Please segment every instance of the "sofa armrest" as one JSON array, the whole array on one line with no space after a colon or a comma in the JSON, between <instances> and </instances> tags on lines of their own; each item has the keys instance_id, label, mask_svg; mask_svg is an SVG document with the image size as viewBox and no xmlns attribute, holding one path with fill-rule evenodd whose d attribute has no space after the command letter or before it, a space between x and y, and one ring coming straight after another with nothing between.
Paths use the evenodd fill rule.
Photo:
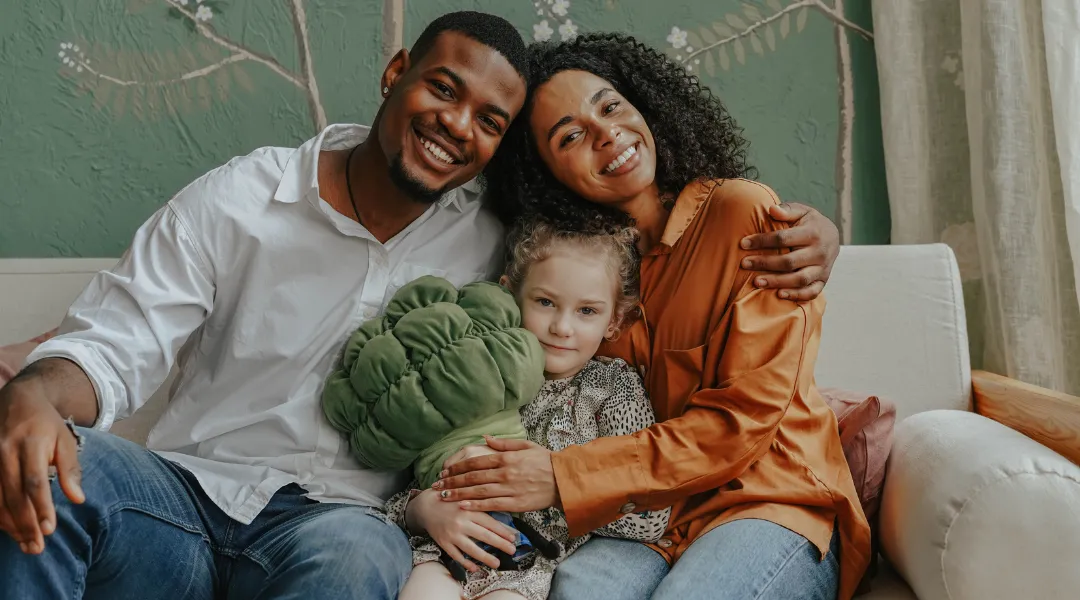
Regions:
<instances>
[{"instance_id":1,"label":"sofa armrest","mask_svg":"<svg viewBox=\"0 0 1080 600\"><path fill-rule=\"evenodd\" d=\"M1080 398L983 371L972 371L972 382L975 412L999 422L1051 448L1076 463L1080 465Z\"/></svg>"},{"instance_id":2,"label":"sofa armrest","mask_svg":"<svg viewBox=\"0 0 1080 600\"><path fill-rule=\"evenodd\" d=\"M966 411L930 411L912 416L898 424L882 498L880 532L883 552L921 600L975 600L1055 598L1074 597L1080 586L1080 570L1074 566L1080 547L1080 468L1054 451L993 420Z\"/></svg>"}]
</instances>

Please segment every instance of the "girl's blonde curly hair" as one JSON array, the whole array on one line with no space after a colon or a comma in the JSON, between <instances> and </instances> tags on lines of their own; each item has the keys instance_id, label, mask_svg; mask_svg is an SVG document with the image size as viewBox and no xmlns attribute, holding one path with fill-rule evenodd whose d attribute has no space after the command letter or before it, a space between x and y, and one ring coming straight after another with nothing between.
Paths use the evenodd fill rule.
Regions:
<instances>
[{"instance_id":1,"label":"girl's blonde curly hair","mask_svg":"<svg viewBox=\"0 0 1080 600\"><path fill-rule=\"evenodd\" d=\"M641 256L637 246L639 235L634 227L608 223L582 230L573 230L560 227L553 222L542 218L531 218L518 221L508 234L506 268L505 273L510 290L515 293L521 289L531 266L548 258L556 246L573 245L585 252L602 253L607 260L609 270L618 284L616 303L614 310L616 328L633 318L640 300L640 270Z\"/></svg>"}]
</instances>

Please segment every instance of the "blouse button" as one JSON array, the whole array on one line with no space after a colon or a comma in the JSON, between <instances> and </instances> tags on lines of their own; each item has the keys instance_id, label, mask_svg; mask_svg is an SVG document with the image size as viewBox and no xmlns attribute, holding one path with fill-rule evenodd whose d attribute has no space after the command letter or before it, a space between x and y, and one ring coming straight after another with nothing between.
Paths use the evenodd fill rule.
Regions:
<instances>
[{"instance_id":1,"label":"blouse button","mask_svg":"<svg viewBox=\"0 0 1080 600\"><path fill-rule=\"evenodd\" d=\"M647 367L644 365L639 365L638 369L641 377L644 378L646 375L647 371Z\"/></svg>"},{"instance_id":2,"label":"blouse button","mask_svg":"<svg viewBox=\"0 0 1080 600\"><path fill-rule=\"evenodd\" d=\"M619 509L622 514L629 514L635 512L636 506L633 502L628 502Z\"/></svg>"},{"instance_id":3,"label":"blouse button","mask_svg":"<svg viewBox=\"0 0 1080 600\"><path fill-rule=\"evenodd\" d=\"M674 543L669 539L663 538L658 541L657 545L662 548L666 549L671 547Z\"/></svg>"}]
</instances>

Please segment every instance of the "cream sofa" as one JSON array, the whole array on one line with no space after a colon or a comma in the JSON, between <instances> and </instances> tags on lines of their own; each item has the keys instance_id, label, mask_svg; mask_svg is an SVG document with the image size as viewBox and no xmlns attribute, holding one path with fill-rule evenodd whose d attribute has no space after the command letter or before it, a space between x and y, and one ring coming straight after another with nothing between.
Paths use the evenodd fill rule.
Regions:
<instances>
[{"instance_id":1,"label":"cream sofa","mask_svg":"<svg viewBox=\"0 0 1080 600\"><path fill-rule=\"evenodd\" d=\"M881 541L890 565L875 580L868 600L1011 600L1080 598L1080 468L1063 455L1080 460L1080 400L970 369L962 292L954 257L945 245L922 246L844 247L827 290L828 304L816 374L819 385L876 394L894 401L898 408L896 435L882 502ZM55 326L69 303L96 271L112 266L114 259L0 259L0 344L24 340ZM142 443L166 403L167 383L135 417L116 425L112 432Z\"/></svg>"}]
</instances>

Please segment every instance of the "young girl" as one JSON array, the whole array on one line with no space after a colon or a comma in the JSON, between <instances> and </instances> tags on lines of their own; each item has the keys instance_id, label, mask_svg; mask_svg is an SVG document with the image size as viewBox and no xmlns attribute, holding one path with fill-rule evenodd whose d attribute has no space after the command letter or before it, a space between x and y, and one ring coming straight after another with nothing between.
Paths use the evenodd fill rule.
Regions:
<instances>
[{"instance_id":1,"label":"young girl","mask_svg":"<svg viewBox=\"0 0 1080 600\"><path fill-rule=\"evenodd\" d=\"M545 383L534 401L519 409L529 440L556 451L601 437L629 434L654 424L654 415L638 374L622 360L598 360L593 357L602 340L616 338L624 321L638 304L639 262L635 230L627 228L589 233L563 231L543 220L520 225L511 237L511 254L501 283L513 292L520 308L523 326L536 336L545 352ZM535 552L521 564L521 570L498 570L473 564L469 559L496 565L478 542L512 551L513 534L485 513L465 511L453 504L439 501L434 490L413 489L391 498L386 512L411 535L415 569L400 596L401 600L476 598L546 600L556 565L587 540L588 536L569 539L564 515L556 507L524 514L522 518L547 539L559 541L565 551L553 560ZM670 508L655 512L628 514L593 533L599 535L652 542L658 541L666 529ZM440 549L465 566L469 572L464 586L456 581L440 562ZM474 445L450 458L447 463L494 450Z\"/></svg>"}]
</instances>

